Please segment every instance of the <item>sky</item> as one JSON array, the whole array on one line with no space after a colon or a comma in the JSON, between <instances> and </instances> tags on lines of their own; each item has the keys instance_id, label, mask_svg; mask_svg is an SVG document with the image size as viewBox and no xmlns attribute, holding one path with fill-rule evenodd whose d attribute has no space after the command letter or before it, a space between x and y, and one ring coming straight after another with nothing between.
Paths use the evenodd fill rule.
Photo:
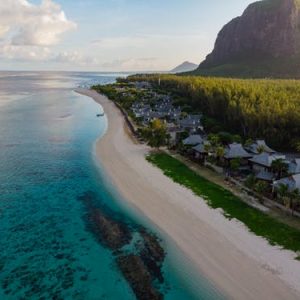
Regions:
<instances>
[{"instance_id":1,"label":"sky","mask_svg":"<svg viewBox=\"0 0 300 300\"><path fill-rule=\"evenodd\" d=\"M220 29L233 18L242 14L243 10L254 0L0 0L0 70L51 70L74 71L162 71L169 70L187 60L198 64L212 51L215 40Z\"/></svg>"}]
</instances>

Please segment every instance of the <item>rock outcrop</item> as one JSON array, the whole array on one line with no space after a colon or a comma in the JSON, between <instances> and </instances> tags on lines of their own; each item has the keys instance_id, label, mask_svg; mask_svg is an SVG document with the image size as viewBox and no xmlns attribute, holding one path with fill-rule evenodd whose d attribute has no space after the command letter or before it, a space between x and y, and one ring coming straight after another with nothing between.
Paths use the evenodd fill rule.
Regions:
<instances>
[{"instance_id":1,"label":"rock outcrop","mask_svg":"<svg viewBox=\"0 0 300 300\"><path fill-rule=\"evenodd\" d=\"M117 218L115 214L106 207L101 207L94 192L89 191L77 198L84 204L86 210L85 219L87 227L93 234L99 243L111 250L115 257L117 265L131 287L138 300L156 300L163 299L163 295L159 288L159 284L164 283L164 279L162 269L166 253L160 243L159 239L154 235L141 226L131 226ZM132 244L133 237L133 233L139 234L139 238L136 244Z\"/></svg>"},{"instance_id":2,"label":"rock outcrop","mask_svg":"<svg viewBox=\"0 0 300 300\"><path fill-rule=\"evenodd\" d=\"M146 230L142 229L140 232L140 234L143 239L143 244L140 250L140 256L152 276L153 280L157 279L161 282L163 282L162 265L164 261L165 257L166 254L157 237L147 232Z\"/></svg>"},{"instance_id":3,"label":"rock outcrop","mask_svg":"<svg viewBox=\"0 0 300 300\"><path fill-rule=\"evenodd\" d=\"M262 76L269 76L280 77L275 74L283 75L281 77L298 77L300 73L295 66L295 62L300 64L300 0L264 0L250 4L241 16L234 19L224 26L218 35L213 52L207 56L206 60L200 64L198 71L216 68L220 71L220 66L226 66L225 69L230 70L236 70L235 66L241 68L252 68L253 70L248 70L249 75L262 72L256 72L257 65L262 62L265 66ZM293 70L284 67L289 64L294 66Z\"/></svg>"},{"instance_id":4,"label":"rock outcrop","mask_svg":"<svg viewBox=\"0 0 300 300\"><path fill-rule=\"evenodd\" d=\"M127 225L121 222L115 220L107 213L106 213L94 204L93 201L95 196L92 192L88 192L78 198L85 204L87 211L86 217L87 225L88 229L92 232L99 242L110 249L116 251L123 247L124 245L129 244L132 238L132 235Z\"/></svg>"},{"instance_id":5,"label":"rock outcrop","mask_svg":"<svg viewBox=\"0 0 300 300\"><path fill-rule=\"evenodd\" d=\"M117 263L122 273L129 283L137 298L143 300L158 300L163 299L163 295L157 290L153 288L151 275L148 270L143 261L139 256L132 254L127 255L117 257Z\"/></svg>"},{"instance_id":6,"label":"rock outcrop","mask_svg":"<svg viewBox=\"0 0 300 300\"><path fill-rule=\"evenodd\" d=\"M115 221L110 218L102 213L99 209L95 209L89 216L90 220L91 228L95 235L100 241L104 245L113 250L118 250L126 244L130 243L132 236L130 231L124 224Z\"/></svg>"}]
</instances>

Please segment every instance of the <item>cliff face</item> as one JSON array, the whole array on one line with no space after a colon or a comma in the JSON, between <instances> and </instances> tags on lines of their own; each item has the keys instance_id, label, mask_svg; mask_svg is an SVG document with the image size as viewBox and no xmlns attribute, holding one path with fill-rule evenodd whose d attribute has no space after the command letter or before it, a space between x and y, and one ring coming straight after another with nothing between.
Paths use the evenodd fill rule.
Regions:
<instances>
[{"instance_id":1,"label":"cliff face","mask_svg":"<svg viewBox=\"0 0 300 300\"><path fill-rule=\"evenodd\" d=\"M234 19L224 26L218 35L213 52L207 56L206 60L200 64L199 69L214 67L228 63L232 64L238 61L245 61L249 62L264 59L277 59L300 55L300 0L263 0L252 4L244 11L243 15Z\"/></svg>"}]
</instances>

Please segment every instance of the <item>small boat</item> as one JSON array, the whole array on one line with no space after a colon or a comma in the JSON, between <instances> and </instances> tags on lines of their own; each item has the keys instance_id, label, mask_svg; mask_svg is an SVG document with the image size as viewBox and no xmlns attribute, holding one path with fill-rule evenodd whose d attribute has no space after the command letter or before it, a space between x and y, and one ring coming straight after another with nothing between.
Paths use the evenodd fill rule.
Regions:
<instances>
[{"instance_id":1,"label":"small boat","mask_svg":"<svg viewBox=\"0 0 300 300\"><path fill-rule=\"evenodd\" d=\"M97 114L97 117L101 117L105 115L104 113L99 113L101 114Z\"/></svg>"}]
</instances>

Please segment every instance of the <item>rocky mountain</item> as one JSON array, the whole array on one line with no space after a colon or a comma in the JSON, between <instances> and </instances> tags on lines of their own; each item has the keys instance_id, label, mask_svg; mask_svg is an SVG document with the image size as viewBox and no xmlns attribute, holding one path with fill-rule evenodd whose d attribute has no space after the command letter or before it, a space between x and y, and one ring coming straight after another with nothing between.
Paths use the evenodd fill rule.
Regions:
<instances>
[{"instance_id":1,"label":"rocky mountain","mask_svg":"<svg viewBox=\"0 0 300 300\"><path fill-rule=\"evenodd\" d=\"M244 77L282 77L287 78L296 77L300 78L300 0L262 0L249 5L242 15L234 19L224 26L219 33L213 50L200 65L196 72L200 74L209 75L231 76Z\"/></svg>"},{"instance_id":2,"label":"rocky mountain","mask_svg":"<svg viewBox=\"0 0 300 300\"><path fill-rule=\"evenodd\" d=\"M196 68L197 70L198 65L187 61L184 62L169 72L172 73L178 73L194 71Z\"/></svg>"}]
</instances>

